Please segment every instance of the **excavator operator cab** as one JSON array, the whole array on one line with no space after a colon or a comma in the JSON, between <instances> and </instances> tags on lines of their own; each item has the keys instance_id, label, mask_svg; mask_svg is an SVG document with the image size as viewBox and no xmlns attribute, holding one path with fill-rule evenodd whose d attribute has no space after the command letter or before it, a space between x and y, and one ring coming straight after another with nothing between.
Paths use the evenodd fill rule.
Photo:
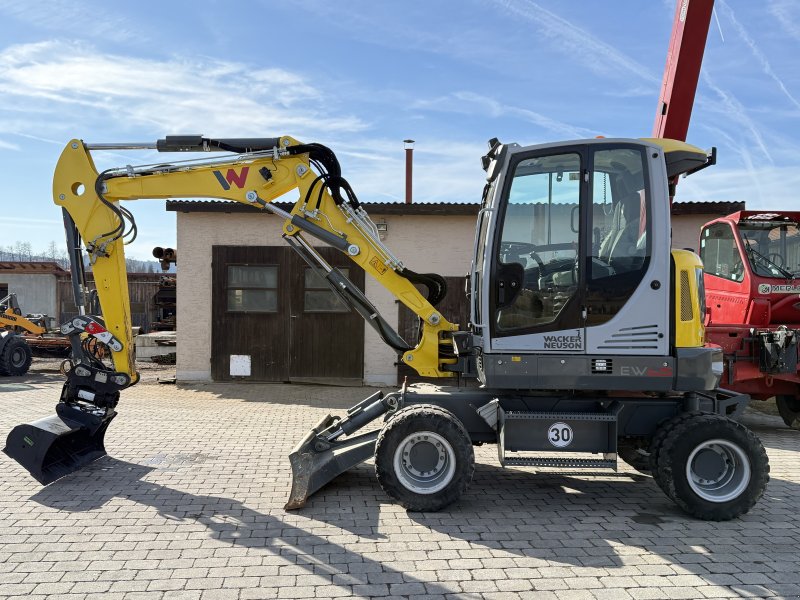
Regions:
<instances>
[{"instance_id":1,"label":"excavator operator cab","mask_svg":"<svg viewBox=\"0 0 800 600\"><path fill-rule=\"evenodd\" d=\"M481 345L482 359L478 361L478 376L484 384L511 387L535 371L540 388L563 387L568 379L571 387L583 386L579 366L590 360L608 360L611 356L665 357L671 354L671 265L669 215L669 178L708 162L706 153L685 145L665 150L661 140L602 139L534 146L501 145L495 139L484 163L489 180L479 220L471 280L473 326ZM553 363L547 355L570 355ZM587 377L584 384L596 388L598 384Z\"/></svg>"},{"instance_id":2,"label":"excavator operator cab","mask_svg":"<svg viewBox=\"0 0 800 600\"><path fill-rule=\"evenodd\" d=\"M494 150L493 161L504 161L481 210L472 281L484 288L471 297L486 300L474 310L481 330L484 356L518 352L517 363L536 360L535 354L641 354L664 355L668 353L669 296L650 282L668 288L670 271L667 180L661 148L640 140L600 139L563 144L522 147L511 145ZM502 358L483 361L485 378L491 380L495 366L509 363ZM647 343L632 344L633 332L646 334Z\"/></svg>"}]
</instances>

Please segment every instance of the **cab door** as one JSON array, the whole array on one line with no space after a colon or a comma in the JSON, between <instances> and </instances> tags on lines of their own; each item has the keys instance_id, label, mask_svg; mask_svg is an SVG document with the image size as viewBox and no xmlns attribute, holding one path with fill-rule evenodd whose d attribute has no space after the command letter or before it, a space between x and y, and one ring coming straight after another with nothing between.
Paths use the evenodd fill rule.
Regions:
<instances>
[{"instance_id":1,"label":"cab door","mask_svg":"<svg viewBox=\"0 0 800 600\"><path fill-rule=\"evenodd\" d=\"M617 142L596 143L590 146L590 199L587 217L589 240L586 262L585 306L587 311L586 340L588 353L598 355L648 355L665 356L669 354L671 281L670 270L670 220L666 173L661 148L621 140Z\"/></svg>"},{"instance_id":2,"label":"cab door","mask_svg":"<svg viewBox=\"0 0 800 600\"><path fill-rule=\"evenodd\" d=\"M586 146L562 147L515 153L510 156L507 174L502 184L500 199L493 208L496 213L491 250L491 275L489 283L489 324L492 350L499 351L584 353L585 312L583 304L584 266L580 257L585 255L585 233L583 229L588 177Z\"/></svg>"},{"instance_id":3,"label":"cab door","mask_svg":"<svg viewBox=\"0 0 800 600\"><path fill-rule=\"evenodd\" d=\"M751 283L751 275L748 268L749 264L743 257L737 244L735 234L728 222L716 222L702 229L700 240L700 256L703 262L706 296L706 304L708 308L710 321L714 323L734 324L747 322L746 316L749 306Z\"/></svg>"}]
</instances>

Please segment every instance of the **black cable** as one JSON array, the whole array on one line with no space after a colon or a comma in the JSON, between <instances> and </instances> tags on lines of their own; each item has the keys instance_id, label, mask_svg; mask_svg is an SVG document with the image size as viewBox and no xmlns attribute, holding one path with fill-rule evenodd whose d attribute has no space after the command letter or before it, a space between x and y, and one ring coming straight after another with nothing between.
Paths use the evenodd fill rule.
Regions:
<instances>
[{"instance_id":1,"label":"black cable","mask_svg":"<svg viewBox=\"0 0 800 600\"><path fill-rule=\"evenodd\" d=\"M428 289L427 298L431 305L435 306L443 300L447 292L447 283L443 276L433 273L419 274L406 268L396 272L412 283L425 285Z\"/></svg>"},{"instance_id":2,"label":"black cable","mask_svg":"<svg viewBox=\"0 0 800 600\"><path fill-rule=\"evenodd\" d=\"M107 180L112 178L109 173L117 169L109 169L99 174L95 182L95 193L102 203L110 209L118 218L119 222L116 228L99 236L101 238L110 238L109 242L115 241L121 238L131 238L125 243L130 243L134 241L138 234L138 228L133 215L126 207L119 207L108 201L105 197L103 191L103 185Z\"/></svg>"}]
</instances>

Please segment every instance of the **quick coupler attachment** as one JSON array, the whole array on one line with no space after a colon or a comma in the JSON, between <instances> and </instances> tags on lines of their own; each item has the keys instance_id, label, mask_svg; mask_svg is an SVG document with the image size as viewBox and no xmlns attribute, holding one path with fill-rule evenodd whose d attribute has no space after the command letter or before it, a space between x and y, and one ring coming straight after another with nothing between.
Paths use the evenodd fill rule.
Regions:
<instances>
[{"instance_id":1,"label":"quick coupler attachment","mask_svg":"<svg viewBox=\"0 0 800 600\"><path fill-rule=\"evenodd\" d=\"M384 396L382 392L378 392L358 404L350 408L343 419L329 415L323 418L295 447L289 456L292 472L292 486L289 499L285 507L286 511L302 508L310 496L339 475L373 456L376 442L380 430L376 430L350 438L344 441L339 441L340 437L353 433L387 412L395 412L400 405L400 395L395 393Z\"/></svg>"},{"instance_id":2,"label":"quick coupler attachment","mask_svg":"<svg viewBox=\"0 0 800 600\"><path fill-rule=\"evenodd\" d=\"M117 413L112 410L90 412L60 401L54 414L34 422L16 426L8 435L4 453L16 461L30 473L41 484L46 485L68 474L78 470L87 464L105 455L104 438L107 427Z\"/></svg>"}]
</instances>

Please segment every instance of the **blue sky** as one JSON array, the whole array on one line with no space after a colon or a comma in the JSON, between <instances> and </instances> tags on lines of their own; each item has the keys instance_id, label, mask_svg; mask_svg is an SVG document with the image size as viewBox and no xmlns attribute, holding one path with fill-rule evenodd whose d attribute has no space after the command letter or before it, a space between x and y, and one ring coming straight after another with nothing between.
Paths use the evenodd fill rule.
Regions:
<instances>
[{"instance_id":1,"label":"blue sky","mask_svg":"<svg viewBox=\"0 0 800 600\"><path fill-rule=\"evenodd\" d=\"M675 7L674 0L586 0L332 1L121 2L60 0L36 2L0 0L0 198L5 209L2 246L28 240L37 251L53 240L63 245L60 211L51 201L52 170L64 144L74 136L89 142L153 141L167 134L196 133L221 137L289 136L330 145L341 159L344 174L363 201L402 201L404 193L403 138L415 138L415 200L421 201L478 202L483 180L479 159L490 136L525 144L589 137L646 137L651 134ZM745 200L750 208L797 208L800 185L800 3L793 0L717 0L688 141L702 147L718 146L718 165L680 183L678 201ZM165 212L163 200L128 203L139 223L139 239L127 249L130 257L147 259L153 246L175 244L175 214ZM164 159L146 153L104 153L95 157L99 168Z\"/></svg>"}]
</instances>

